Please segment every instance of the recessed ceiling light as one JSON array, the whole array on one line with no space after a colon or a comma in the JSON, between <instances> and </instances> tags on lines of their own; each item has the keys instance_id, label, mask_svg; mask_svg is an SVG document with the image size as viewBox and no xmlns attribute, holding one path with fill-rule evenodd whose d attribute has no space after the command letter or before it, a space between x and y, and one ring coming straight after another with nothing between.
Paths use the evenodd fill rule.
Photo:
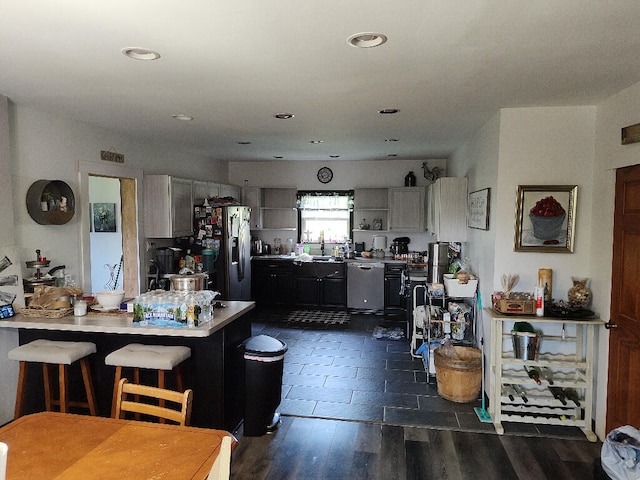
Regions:
<instances>
[{"instance_id":1,"label":"recessed ceiling light","mask_svg":"<svg viewBox=\"0 0 640 480\"><path fill-rule=\"evenodd\" d=\"M273 117L280 119L290 119L294 117L295 115L291 113L278 113L273 115L275 116Z\"/></svg>"},{"instance_id":2,"label":"recessed ceiling light","mask_svg":"<svg viewBox=\"0 0 640 480\"><path fill-rule=\"evenodd\" d=\"M391 108L390 109L386 109L380 110L377 112L382 115L390 115L398 113L401 110L397 109Z\"/></svg>"},{"instance_id":3,"label":"recessed ceiling light","mask_svg":"<svg viewBox=\"0 0 640 480\"><path fill-rule=\"evenodd\" d=\"M193 120L193 117L190 116L185 114L175 114L171 116L176 120L185 121L189 121Z\"/></svg>"},{"instance_id":4,"label":"recessed ceiling light","mask_svg":"<svg viewBox=\"0 0 640 480\"><path fill-rule=\"evenodd\" d=\"M312 140L308 143L315 144L319 144L324 143L324 140Z\"/></svg>"},{"instance_id":5,"label":"recessed ceiling light","mask_svg":"<svg viewBox=\"0 0 640 480\"><path fill-rule=\"evenodd\" d=\"M346 41L351 45L358 48L368 48L375 47L379 46L383 44L387 41L387 37L383 34L370 32L366 32L362 33L358 33L351 36Z\"/></svg>"},{"instance_id":6,"label":"recessed ceiling light","mask_svg":"<svg viewBox=\"0 0 640 480\"><path fill-rule=\"evenodd\" d=\"M338 158L341 156L339 155L329 155L330 158Z\"/></svg>"},{"instance_id":7,"label":"recessed ceiling light","mask_svg":"<svg viewBox=\"0 0 640 480\"><path fill-rule=\"evenodd\" d=\"M386 142L397 142L400 140L396 138L389 138L384 140Z\"/></svg>"},{"instance_id":8,"label":"recessed ceiling light","mask_svg":"<svg viewBox=\"0 0 640 480\"><path fill-rule=\"evenodd\" d=\"M247 141L238 141L237 144L242 145L249 145L253 142Z\"/></svg>"},{"instance_id":9,"label":"recessed ceiling light","mask_svg":"<svg viewBox=\"0 0 640 480\"><path fill-rule=\"evenodd\" d=\"M160 54L157 52L149 49L138 47L127 47L120 50L123 54L131 58L139 60L155 60L160 58Z\"/></svg>"}]
</instances>

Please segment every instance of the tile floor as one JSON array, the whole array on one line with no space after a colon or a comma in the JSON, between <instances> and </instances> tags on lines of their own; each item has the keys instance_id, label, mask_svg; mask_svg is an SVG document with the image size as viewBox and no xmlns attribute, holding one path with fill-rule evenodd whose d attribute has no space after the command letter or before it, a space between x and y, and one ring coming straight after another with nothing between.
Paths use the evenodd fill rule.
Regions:
<instances>
[{"instance_id":1,"label":"tile floor","mask_svg":"<svg viewBox=\"0 0 640 480\"><path fill-rule=\"evenodd\" d=\"M313 324L291 326L281 321L287 313L270 311L255 311L252 334L265 334L280 339L288 345L288 351L285 356L281 404L278 410L283 415L356 421L403 426L427 427L474 432L495 432L492 423L481 423L473 409L482 405L480 400L470 403L451 402L438 396L435 378L430 378L429 383L421 360L412 358L407 340L375 339L371 333L376 326L406 328L403 317L386 317L375 315L353 314L348 325L335 327ZM578 428L525 424L510 422L504 424L506 434L576 438L586 438Z\"/></svg>"}]
</instances>

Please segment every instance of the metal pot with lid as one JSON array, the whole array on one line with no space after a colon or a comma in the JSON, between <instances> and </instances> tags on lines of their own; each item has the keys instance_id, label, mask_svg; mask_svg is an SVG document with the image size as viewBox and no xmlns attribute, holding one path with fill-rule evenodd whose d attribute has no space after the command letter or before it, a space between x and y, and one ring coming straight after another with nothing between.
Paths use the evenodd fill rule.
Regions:
<instances>
[{"instance_id":1,"label":"metal pot with lid","mask_svg":"<svg viewBox=\"0 0 640 480\"><path fill-rule=\"evenodd\" d=\"M199 291L205 289L208 277L208 274L204 273L194 273L192 274L178 274L170 276L171 286L171 290L176 291Z\"/></svg>"}]
</instances>

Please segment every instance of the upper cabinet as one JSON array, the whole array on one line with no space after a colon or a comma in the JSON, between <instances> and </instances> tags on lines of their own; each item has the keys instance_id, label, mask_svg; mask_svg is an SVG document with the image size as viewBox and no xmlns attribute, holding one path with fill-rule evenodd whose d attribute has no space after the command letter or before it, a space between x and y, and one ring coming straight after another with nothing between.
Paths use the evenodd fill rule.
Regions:
<instances>
[{"instance_id":1,"label":"upper cabinet","mask_svg":"<svg viewBox=\"0 0 640 480\"><path fill-rule=\"evenodd\" d=\"M261 197L261 188L253 186L246 186L241 188L241 200L243 205L250 207L251 211L250 216L250 229L262 229L262 221L261 208L262 204Z\"/></svg>"},{"instance_id":2,"label":"upper cabinet","mask_svg":"<svg viewBox=\"0 0 640 480\"><path fill-rule=\"evenodd\" d=\"M361 188L354 190L354 231L374 230L386 230L389 228L388 221L388 205L389 197L387 188ZM368 225L368 228L358 228L361 224Z\"/></svg>"},{"instance_id":3,"label":"upper cabinet","mask_svg":"<svg viewBox=\"0 0 640 480\"><path fill-rule=\"evenodd\" d=\"M242 188L242 203L251 208L251 230L264 229L270 229L293 230L297 229L297 200L296 196L297 192L297 188L264 188L249 186Z\"/></svg>"},{"instance_id":4,"label":"upper cabinet","mask_svg":"<svg viewBox=\"0 0 640 480\"><path fill-rule=\"evenodd\" d=\"M192 235L193 199L193 180L179 178L167 175L145 175L144 180L144 192L145 206L144 210L145 228L145 236L149 238L171 238Z\"/></svg>"},{"instance_id":5,"label":"upper cabinet","mask_svg":"<svg viewBox=\"0 0 640 480\"><path fill-rule=\"evenodd\" d=\"M429 232L436 236L438 241L455 242L467 242L467 187L468 181L466 177L441 177L429 186L429 192L427 204L427 228Z\"/></svg>"},{"instance_id":6,"label":"upper cabinet","mask_svg":"<svg viewBox=\"0 0 640 480\"><path fill-rule=\"evenodd\" d=\"M406 232L425 230L425 190L421 187L396 187L388 189L388 213L389 225L388 230Z\"/></svg>"},{"instance_id":7,"label":"upper cabinet","mask_svg":"<svg viewBox=\"0 0 640 480\"><path fill-rule=\"evenodd\" d=\"M240 202L241 196L241 187L234 185L223 184L219 184L219 197L224 198L230 197L236 199Z\"/></svg>"},{"instance_id":8,"label":"upper cabinet","mask_svg":"<svg viewBox=\"0 0 640 480\"><path fill-rule=\"evenodd\" d=\"M202 205L205 199L212 197L220 197L221 185L217 183L205 181L195 180L193 182L193 205Z\"/></svg>"}]
</instances>

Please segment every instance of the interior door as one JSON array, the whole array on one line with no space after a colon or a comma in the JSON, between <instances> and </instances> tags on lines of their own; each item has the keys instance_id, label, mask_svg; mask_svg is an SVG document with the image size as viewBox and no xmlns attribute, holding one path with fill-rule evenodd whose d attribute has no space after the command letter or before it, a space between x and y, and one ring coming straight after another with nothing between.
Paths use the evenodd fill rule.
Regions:
<instances>
[{"instance_id":1,"label":"interior door","mask_svg":"<svg viewBox=\"0 0 640 480\"><path fill-rule=\"evenodd\" d=\"M607 403L607 431L622 425L632 425L640 428L640 290L638 286L638 272L640 272L640 165L617 170L615 201L611 312L610 319L609 361Z\"/></svg>"}]
</instances>

